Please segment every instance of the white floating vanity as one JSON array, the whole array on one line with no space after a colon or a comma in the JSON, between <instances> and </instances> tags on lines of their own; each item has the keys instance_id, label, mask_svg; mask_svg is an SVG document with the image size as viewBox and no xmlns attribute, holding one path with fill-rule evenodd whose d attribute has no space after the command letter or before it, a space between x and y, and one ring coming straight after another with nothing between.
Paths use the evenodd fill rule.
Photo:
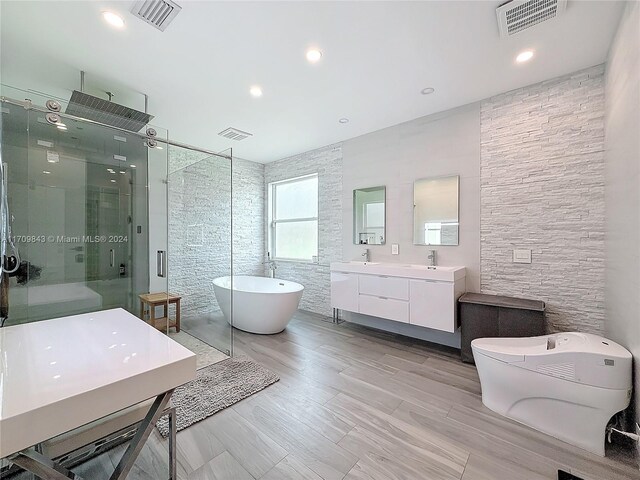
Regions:
<instances>
[{"instance_id":1,"label":"white floating vanity","mask_svg":"<svg viewBox=\"0 0 640 480\"><path fill-rule=\"evenodd\" d=\"M465 267L410 265L354 261L331 263L331 308L359 313L452 333L457 329L457 300L465 291Z\"/></svg>"}]
</instances>

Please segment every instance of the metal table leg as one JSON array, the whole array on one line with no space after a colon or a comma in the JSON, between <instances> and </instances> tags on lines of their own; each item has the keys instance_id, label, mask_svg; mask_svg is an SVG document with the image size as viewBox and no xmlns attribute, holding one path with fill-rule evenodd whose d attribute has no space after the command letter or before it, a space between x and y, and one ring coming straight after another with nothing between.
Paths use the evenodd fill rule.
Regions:
<instances>
[{"instance_id":1,"label":"metal table leg","mask_svg":"<svg viewBox=\"0 0 640 480\"><path fill-rule=\"evenodd\" d=\"M177 420L175 407L166 407L174 390L171 390L160 395L156 398L131 441L109 480L124 480L133 466L139 454L160 417L169 414L169 480L177 480L176 467L176 442ZM8 458L11 462L43 479L52 480L84 480L80 476L68 470L40 453L40 444L34 448L27 449Z\"/></svg>"},{"instance_id":2,"label":"metal table leg","mask_svg":"<svg viewBox=\"0 0 640 480\"><path fill-rule=\"evenodd\" d=\"M140 452L153 429L157 421L162 415L173 391L173 389L157 397L141 424L120 461L109 480L118 480L125 479L135 462Z\"/></svg>"},{"instance_id":3,"label":"metal table leg","mask_svg":"<svg viewBox=\"0 0 640 480\"><path fill-rule=\"evenodd\" d=\"M177 423L176 409L173 407L168 410L169 420L169 476L170 474L169 480L177 480L176 461L176 445Z\"/></svg>"},{"instance_id":4,"label":"metal table leg","mask_svg":"<svg viewBox=\"0 0 640 480\"><path fill-rule=\"evenodd\" d=\"M82 480L82 477L79 476L59 465L33 449L28 449L10 458L10 461L41 478L55 480Z\"/></svg>"}]
</instances>

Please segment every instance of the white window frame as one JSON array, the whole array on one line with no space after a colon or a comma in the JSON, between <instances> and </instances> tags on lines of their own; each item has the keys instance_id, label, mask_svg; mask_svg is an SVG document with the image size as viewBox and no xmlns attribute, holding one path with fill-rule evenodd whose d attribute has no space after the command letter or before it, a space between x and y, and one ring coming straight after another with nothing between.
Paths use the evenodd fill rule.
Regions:
<instances>
[{"instance_id":1,"label":"white window frame","mask_svg":"<svg viewBox=\"0 0 640 480\"><path fill-rule=\"evenodd\" d=\"M281 220L275 219L276 209L276 197L277 187L289 183L294 183L312 178L318 179L318 172L288 179L268 183L268 217L267 221L268 237L268 251L273 259L281 261L307 263L314 263L314 258L307 259L279 257L275 247L276 243L276 225L279 223L295 223L307 221L316 221L316 251L314 256L317 262L319 243L319 197L320 193L318 181L318 191L316 200L317 204L316 213L316 217L304 217Z\"/></svg>"}]
</instances>

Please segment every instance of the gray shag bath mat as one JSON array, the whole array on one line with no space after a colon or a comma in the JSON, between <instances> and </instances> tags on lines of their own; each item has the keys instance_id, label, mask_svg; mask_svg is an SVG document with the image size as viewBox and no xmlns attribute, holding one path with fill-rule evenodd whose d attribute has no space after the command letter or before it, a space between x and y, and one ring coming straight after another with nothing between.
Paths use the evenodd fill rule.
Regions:
<instances>
[{"instance_id":1,"label":"gray shag bath mat","mask_svg":"<svg viewBox=\"0 0 640 480\"><path fill-rule=\"evenodd\" d=\"M278 381L279 377L274 373L244 355L231 358L201 369L197 371L195 380L175 389L172 395L172 404L176 407L177 429L179 431L224 409ZM169 433L168 415L159 419L156 426L163 437L167 437Z\"/></svg>"}]
</instances>

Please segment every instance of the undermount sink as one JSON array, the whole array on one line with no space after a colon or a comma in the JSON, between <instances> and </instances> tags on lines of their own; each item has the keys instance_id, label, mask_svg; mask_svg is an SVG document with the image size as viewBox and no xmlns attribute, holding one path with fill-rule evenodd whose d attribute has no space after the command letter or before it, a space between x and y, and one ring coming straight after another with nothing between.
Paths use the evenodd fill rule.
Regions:
<instances>
[{"instance_id":1,"label":"undermount sink","mask_svg":"<svg viewBox=\"0 0 640 480\"><path fill-rule=\"evenodd\" d=\"M465 277L466 273L465 267L455 266L432 266L417 264L399 264L376 262L367 262L355 261L337 262L331 263L331 271L350 273L357 273L373 275L410 278L437 281L453 282Z\"/></svg>"},{"instance_id":2,"label":"undermount sink","mask_svg":"<svg viewBox=\"0 0 640 480\"><path fill-rule=\"evenodd\" d=\"M403 267L419 269L431 270L442 271L452 271L461 267L436 266L425 265L415 264L406 264L408 265L403 265Z\"/></svg>"}]
</instances>

